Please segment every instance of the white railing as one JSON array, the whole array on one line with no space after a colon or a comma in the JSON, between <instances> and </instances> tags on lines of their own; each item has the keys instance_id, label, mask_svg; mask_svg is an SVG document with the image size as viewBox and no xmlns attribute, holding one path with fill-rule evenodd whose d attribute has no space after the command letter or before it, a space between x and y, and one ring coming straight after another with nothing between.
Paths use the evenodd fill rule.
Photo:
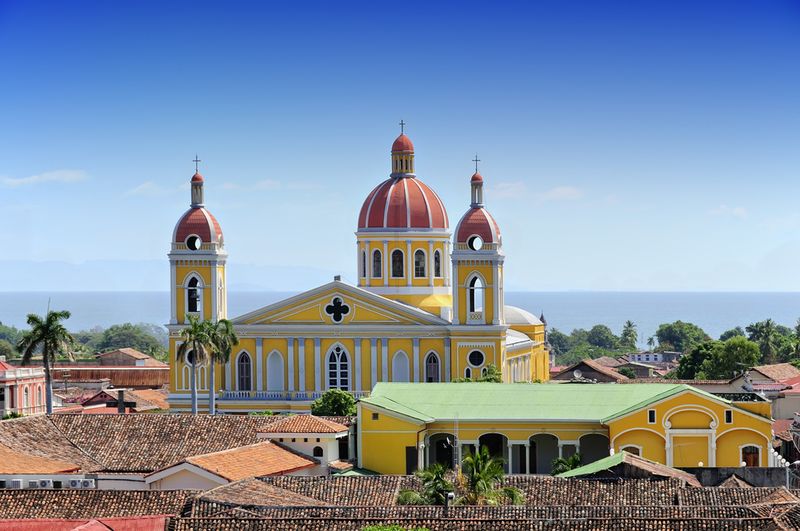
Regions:
<instances>
[{"instance_id":1,"label":"white railing","mask_svg":"<svg viewBox=\"0 0 800 531\"><path fill-rule=\"evenodd\" d=\"M321 397L325 393L322 391L262 391L252 390L248 391L244 390L222 390L219 396L219 400L248 400L271 401L310 401ZM348 391L352 396L357 399L368 397L371 393L368 391Z\"/></svg>"},{"instance_id":2,"label":"white railing","mask_svg":"<svg viewBox=\"0 0 800 531\"><path fill-rule=\"evenodd\" d=\"M467 313L467 322L470 323L483 323L483 312L481 311L473 311Z\"/></svg>"}]
</instances>

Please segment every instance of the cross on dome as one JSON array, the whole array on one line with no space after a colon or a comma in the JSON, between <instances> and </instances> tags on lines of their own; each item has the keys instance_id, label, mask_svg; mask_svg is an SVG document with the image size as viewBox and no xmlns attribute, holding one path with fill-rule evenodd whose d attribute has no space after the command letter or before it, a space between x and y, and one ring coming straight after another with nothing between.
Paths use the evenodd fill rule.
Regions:
<instances>
[{"instance_id":1,"label":"cross on dome","mask_svg":"<svg viewBox=\"0 0 800 531\"><path fill-rule=\"evenodd\" d=\"M199 162L202 162L202 159L201 161L196 153L195 159L192 160L193 163L194 161L196 168L196 173L199 173Z\"/></svg>"},{"instance_id":2,"label":"cross on dome","mask_svg":"<svg viewBox=\"0 0 800 531\"><path fill-rule=\"evenodd\" d=\"M400 119L402 120L399 123L399 124L401 127L401 135L404 134L404 126L407 124L403 121L405 120Z\"/></svg>"},{"instance_id":3,"label":"cross on dome","mask_svg":"<svg viewBox=\"0 0 800 531\"><path fill-rule=\"evenodd\" d=\"M475 163L475 172L477 175L478 171L478 163L482 160L478 158L478 154L476 152L475 158L471 160Z\"/></svg>"}]
</instances>

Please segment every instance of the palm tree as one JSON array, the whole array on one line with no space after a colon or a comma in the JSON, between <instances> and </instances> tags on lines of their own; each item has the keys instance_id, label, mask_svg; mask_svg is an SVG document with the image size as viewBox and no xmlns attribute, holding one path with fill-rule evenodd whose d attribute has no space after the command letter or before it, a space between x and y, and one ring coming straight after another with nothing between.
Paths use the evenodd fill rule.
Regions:
<instances>
[{"instance_id":1,"label":"palm tree","mask_svg":"<svg viewBox=\"0 0 800 531\"><path fill-rule=\"evenodd\" d=\"M553 460L552 475L557 475L580 467L582 466L580 453L576 453L568 457L560 457Z\"/></svg>"},{"instance_id":2,"label":"palm tree","mask_svg":"<svg viewBox=\"0 0 800 531\"><path fill-rule=\"evenodd\" d=\"M766 364L770 364L775 362L775 354L777 350L777 330L774 322L771 318L764 321L758 322L747 326L746 330L749 335L748 339L758 344L762 355L762 362Z\"/></svg>"},{"instance_id":3,"label":"palm tree","mask_svg":"<svg viewBox=\"0 0 800 531\"><path fill-rule=\"evenodd\" d=\"M205 323L208 328L207 333L209 337L209 353L208 351L210 365L209 382L209 414L213 416L216 412L215 369L216 364L227 364L230 358L232 348L240 342L232 324L228 319L222 319L215 323L208 321Z\"/></svg>"},{"instance_id":4,"label":"palm tree","mask_svg":"<svg viewBox=\"0 0 800 531\"><path fill-rule=\"evenodd\" d=\"M621 335L621 339L622 343L631 347L635 349L638 338L638 333L636 329L636 324L629 320L628 320L623 324L623 329Z\"/></svg>"},{"instance_id":5,"label":"palm tree","mask_svg":"<svg viewBox=\"0 0 800 531\"><path fill-rule=\"evenodd\" d=\"M48 415L52 414L52 383L50 369L59 354L66 354L70 360L74 360L74 355L72 351L75 341L61 322L69 318L71 314L67 311L49 311L44 319L36 314L28 314L27 322L31 329L24 334L16 346L17 350L22 354L22 365L27 365L37 350L41 350L46 383L46 411Z\"/></svg>"},{"instance_id":6,"label":"palm tree","mask_svg":"<svg viewBox=\"0 0 800 531\"><path fill-rule=\"evenodd\" d=\"M416 471L415 475L421 480L422 486L421 492L409 489L404 489L399 492L397 498L398 505L446 505L447 495L455 490L453 484L445 478L447 470L444 466L438 463L435 463L424 469Z\"/></svg>"},{"instance_id":7,"label":"palm tree","mask_svg":"<svg viewBox=\"0 0 800 531\"><path fill-rule=\"evenodd\" d=\"M210 349L209 328L207 324L201 321L195 316L189 316L189 326L180 331L180 335L182 342L178 348L176 354L178 362L188 362L190 366L191 411L193 415L197 415L197 367L207 362Z\"/></svg>"},{"instance_id":8,"label":"palm tree","mask_svg":"<svg viewBox=\"0 0 800 531\"><path fill-rule=\"evenodd\" d=\"M647 343L648 347L652 350L655 344L655 338L652 336L650 336L647 341Z\"/></svg>"},{"instance_id":9,"label":"palm tree","mask_svg":"<svg viewBox=\"0 0 800 531\"><path fill-rule=\"evenodd\" d=\"M488 447L484 445L476 454L468 453L462 462L460 480L465 495L459 499L458 503L468 505L498 505L506 499L516 506L522 504L524 500L523 492L513 487L500 487L505 474L503 468L504 459L492 457L489 452Z\"/></svg>"}]
</instances>

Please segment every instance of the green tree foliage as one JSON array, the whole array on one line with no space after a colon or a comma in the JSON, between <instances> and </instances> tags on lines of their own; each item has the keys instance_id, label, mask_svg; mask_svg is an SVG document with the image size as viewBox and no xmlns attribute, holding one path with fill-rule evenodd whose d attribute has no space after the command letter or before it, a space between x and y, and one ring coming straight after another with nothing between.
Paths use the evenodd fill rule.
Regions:
<instances>
[{"instance_id":1,"label":"green tree foliage","mask_svg":"<svg viewBox=\"0 0 800 531\"><path fill-rule=\"evenodd\" d=\"M636 375L634 371L629 367L623 367L615 370L622 375L627 377L628 378L632 379L636 378Z\"/></svg>"},{"instance_id":2,"label":"green tree foliage","mask_svg":"<svg viewBox=\"0 0 800 531\"><path fill-rule=\"evenodd\" d=\"M435 463L424 469L416 471L415 474L421 481L421 490L419 491L408 489L404 489L399 492L397 498L398 505L445 505L447 501L447 497L448 493L454 492L454 486L446 477L446 469L440 463Z\"/></svg>"},{"instance_id":3,"label":"green tree foliage","mask_svg":"<svg viewBox=\"0 0 800 531\"><path fill-rule=\"evenodd\" d=\"M547 339L550 346L556 356L559 357L567 353L570 349L570 337L557 329L553 328L547 332Z\"/></svg>"},{"instance_id":4,"label":"green tree foliage","mask_svg":"<svg viewBox=\"0 0 800 531\"><path fill-rule=\"evenodd\" d=\"M24 332L12 326L8 326L4 325L0 321L0 340L4 340L13 345L17 344L21 339Z\"/></svg>"},{"instance_id":5,"label":"green tree foliage","mask_svg":"<svg viewBox=\"0 0 800 531\"><path fill-rule=\"evenodd\" d=\"M504 477L503 460L490 455L488 448L484 444L477 453L468 453L463 460L459 480L460 490L465 493L456 502L465 505L500 505L506 502L516 505L521 505L524 501L524 495L520 490L513 487L502 487L501 483Z\"/></svg>"},{"instance_id":6,"label":"green tree foliage","mask_svg":"<svg viewBox=\"0 0 800 531\"><path fill-rule=\"evenodd\" d=\"M716 346L720 342L716 341L710 340L695 345L688 350L679 360L678 366L675 372L675 376L679 379L703 379L707 376L703 372L703 364L711 357Z\"/></svg>"},{"instance_id":7,"label":"green tree foliage","mask_svg":"<svg viewBox=\"0 0 800 531\"><path fill-rule=\"evenodd\" d=\"M763 321L750 324L746 328L749 340L757 344L761 355L761 360L766 364L776 363L779 344L778 339L779 334L773 319L767 319Z\"/></svg>"},{"instance_id":8,"label":"green tree foliage","mask_svg":"<svg viewBox=\"0 0 800 531\"><path fill-rule=\"evenodd\" d=\"M701 328L694 324L678 320L673 323L669 323L661 324L655 333L659 343L659 349L663 351L668 350L674 350L680 352L686 352L695 345L711 339Z\"/></svg>"},{"instance_id":9,"label":"green tree foliage","mask_svg":"<svg viewBox=\"0 0 800 531\"><path fill-rule=\"evenodd\" d=\"M475 378L468 378L462 377L451 380L455 383L476 382L502 383L502 374L498 368L493 364L486 365L486 372Z\"/></svg>"},{"instance_id":10,"label":"green tree foliage","mask_svg":"<svg viewBox=\"0 0 800 531\"><path fill-rule=\"evenodd\" d=\"M313 401L311 405L311 414L321 416L352 416L356 414L356 409L355 400L351 394L345 391L338 389L329 389L319 398Z\"/></svg>"},{"instance_id":11,"label":"green tree foliage","mask_svg":"<svg viewBox=\"0 0 800 531\"><path fill-rule=\"evenodd\" d=\"M257 411L249 412L248 415L253 416L274 416L274 412L270 410L264 410L260 411Z\"/></svg>"},{"instance_id":12,"label":"green tree foliage","mask_svg":"<svg viewBox=\"0 0 800 531\"><path fill-rule=\"evenodd\" d=\"M103 331L98 338L89 341L86 346L98 352L105 352L121 348L129 347L158 358L165 359L166 355L165 343L153 334L153 329L152 325L126 323L118 325L114 325Z\"/></svg>"},{"instance_id":13,"label":"green tree foliage","mask_svg":"<svg viewBox=\"0 0 800 531\"><path fill-rule=\"evenodd\" d=\"M5 356L8 360L15 354L15 350L12 344L8 341L4 339L0 339L0 356Z\"/></svg>"},{"instance_id":14,"label":"green tree foliage","mask_svg":"<svg viewBox=\"0 0 800 531\"><path fill-rule=\"evenodd\" d=\"M620 343L624 346L635 350L638 339L637 325L630 320L628 320L624 323L622 332L620 338Z\"/></svg>"},{"instance_id":15,"label":"green tree foliage","mask_svg":"<svg viewBox=\"0 0 800 531\"><path fill-rule=\"evenodd\" d=\"M710 357L703 362L702 371L708 379L726 379L733 378L747 369L758 364L759 356L759 349L757 344L743 337L738 336L729 339L724 342L717 342Z\"/></svg>"},{"instance_id":16,"label":"green tree foliage","mask_svg":"<svg viewBox=\"0 0 800 531\"><path fill-rule=\"evenodd\" d=\"M593 327L589 332L587 338L587 342L591 345L605 349L613 349L617 347L619 343L619 338L612 332L608 326L599 324Z\"/></svg>"},{"instance_id":17,"label":"green tree foliage","mask_svg":"<svg viewBox=\"0 0 800 531\"><path fill-rule=\"evenodd\" d=\"M552 463L552 470L551 474L555 476L571 470L576 469L582 466L580 453L576 453L571 456L565 458L561 457L554 459Z\"/></svg>"},{"instance_id":18,"label":"green tree foliage","mask_svg":"<svg viewBox=\"0 0 800 531\"><path fill-rule=\"evenodd\" d=\"M50 368L55 362L59 354L66 356L73 360L74 340L65 327L62 322L70 317L70 311L48 311L47 315L43 318L35 314L28 314L27 319L30 330L24 333L17 343L16 348L22 355L22 365L29 364L35 352L40 351L45 374L46 386L46 411L48 415L52 413L52 382Z\"/></svg>"},{"instance_id":19,"label":"green tree foliage","mask_svg":"<svg viewBox=\"0 0 800 531\"><path fill-rule=\"evenodd\" d=\"M733 337L744 337L745 333L741 326L737 326L733 328L726 331L721 334L719 340L722 341L726 341Z\"/></svg>"}]
</instances>

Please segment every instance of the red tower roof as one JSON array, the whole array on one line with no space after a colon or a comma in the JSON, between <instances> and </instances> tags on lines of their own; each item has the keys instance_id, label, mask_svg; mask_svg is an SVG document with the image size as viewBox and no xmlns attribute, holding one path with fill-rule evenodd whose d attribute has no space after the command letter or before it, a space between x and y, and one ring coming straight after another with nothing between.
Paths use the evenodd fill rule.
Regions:
<instances>
[{"instance_id":1,"label":"red tower roof","mask_svg":"<svg viewBox=\"0 0 800 531\"><path fill-rule=\"evenodd\" d=\"M205 243L218 243L223 240L223 236L221 228L214 216L204 208L200 207L195 207L188 210L181 218L176 225L173 237L173 242L182 243L191 235L196 235Z\"/></svg>"},{"instance_id":2,"label":"red tower roof","mask_svg":"<svg viewBox=\"0 0 800 531\"><path fill-rule=\"evenodd\" d=\"M191 179L191 182L203 182L204 180L203 176L198 172L196 172Z\"/></svg>"},{"instance_id":3,"label":"red tower roof","mask_svg":"<svg viewBox=\"0 0 800 531\"><path fill-rule=\"evenodd\" d=\"M461 219L458 224L456 230L456 239L457 243L468 243L469 238L475 235L480 236L484 243L500 243L501 239L500 229L497 223L488 211L482 207L476 207L468 210Z\"/></svg>"},{"instance_id":4,"label":"red tower roof","mask_svg":"<svg viewBox=\"0 0 800 531\"><path fill-rule=\"evenodd\" d=\"M449 225L447 214L442 202L434 191L417 178L409 177L389 178L377 186L368 196L364 202L360 212L358 224L358 229L375 228L407 228L430 229L447 229Z\"/></svg>"},{"instance_id":5,"label":"red tower roof","mask_svg":"<svg viewBox=\"0 0 800 531\"><path fill-rule=\"evenodd\" d=\"M408 136L404 134L400 134L394 142L391 148L392 152L403 152L401 151L409 152L414 152L414 147L412 142Z\"/></svg>"},{"instance_id":6,"label":"red tower roof","mask_svg":"<svg viewBox=\"0 0 800 531\"><path fill-rule=\"evenodd\" d=\"M471 178L471 182L474 183L482 183L483 181L483 179L480 173L476 172Z\"/></svg>"}]
</instances>

